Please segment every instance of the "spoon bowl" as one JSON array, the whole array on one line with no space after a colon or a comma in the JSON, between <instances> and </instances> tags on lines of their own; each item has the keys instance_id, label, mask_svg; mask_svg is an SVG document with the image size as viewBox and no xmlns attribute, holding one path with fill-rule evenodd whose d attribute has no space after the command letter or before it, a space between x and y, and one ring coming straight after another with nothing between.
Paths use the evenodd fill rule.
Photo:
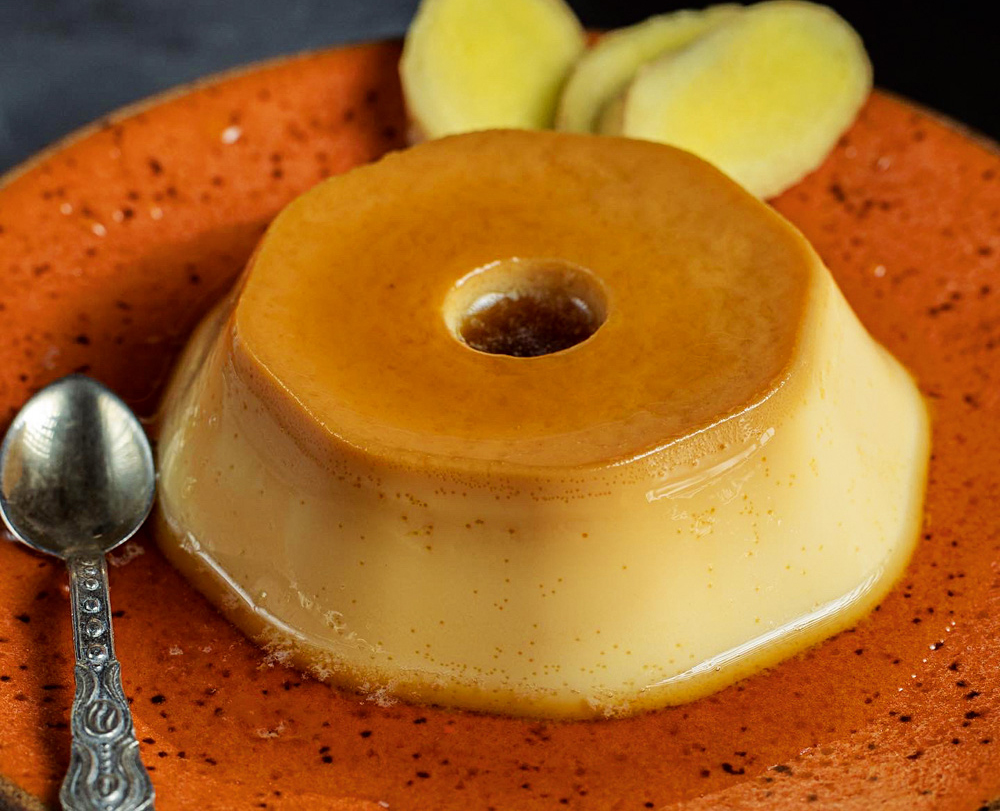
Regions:
<instances>
[{"instance_id":1,"label":"spoon bowl","mask_svg":"<svg viewBox=\"0 0 1000 811\"><path fill-rule=\"evenodd\" d=\"M0 451L0 515L16 538L39 550L64 558L78 551L107 552L131 537L149 514L153 501L155 474L150 446L140 425L126 405L103 385L79 374L58 380L31 398L10 426Z\"/></svg>"}]
</instances>

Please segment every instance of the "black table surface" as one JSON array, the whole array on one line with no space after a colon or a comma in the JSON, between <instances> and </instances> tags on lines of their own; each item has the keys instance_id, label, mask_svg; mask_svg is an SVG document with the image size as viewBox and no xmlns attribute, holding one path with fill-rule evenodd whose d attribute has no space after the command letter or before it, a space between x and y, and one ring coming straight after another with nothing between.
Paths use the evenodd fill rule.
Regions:
<instances>
[{"instance_id":1,"label":"black table surface","mask_svg":"<svg viewBox=\"0 0 1000 811\"><path fill-rule=\"evenodd\" d=\"M122 105L191 79L264 58L342 43L401 36L414 13L418 0L0 0L0 173L56 139ZM929 3L868 0L830 3L863 35L876 69L876 83L936 109L1000 140L1000 32L988 22L987 3L976 0ZM637 0L569 0L587 26L607 28L626 24L688 4Z\"/></svg>"}]
</instances>

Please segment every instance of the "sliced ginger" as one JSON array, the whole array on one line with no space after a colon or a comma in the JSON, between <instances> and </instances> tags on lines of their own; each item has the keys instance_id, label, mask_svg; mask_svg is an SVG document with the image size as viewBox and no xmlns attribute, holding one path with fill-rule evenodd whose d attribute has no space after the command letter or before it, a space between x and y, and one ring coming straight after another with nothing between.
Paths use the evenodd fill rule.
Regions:
<instances>
[{"instance_id":1,"label":"sliced ginger","mask_svg":"<svg viewBox=\"0 0 1000 811\"><path fill-rule=\"evenodd\" d=\"M710 161L760 197L776 196L820 165L857 113L872 87L872 70L860 38L832 9L801 0L770 0L747 8L725 5L661 15L608 35L584 54L584 32L564 0L424 0L408 33L401 63L401 77L411 116L419 136L431 138L464 131L495 128L560 129L627 136L668 143L688 150Z\"/></svg>"},{"instance_id":2,"label":"sliced ginger","mask_svg":"<svg viewBox=\"0 0 1000 811\"><path fill-rule=\"evenodd\" d=\"M829 8L795 0L778 0L750 7L681 50L675 51L641 69L620 104L602 117L602 131L668 143L690 151L710 161L761 198L775 196L818 167L857 114L872 86L872 69L857 32Z\"/></svg>"},{"instance_id":3,"label":"sliced ginger","mask_svg":"<svg viewBox=\"0 0 1000 811\"><path fill-rule=\"evenodd\" d=\"M586 44L584 33L572 10L561 0L423 0L406 37L400 70L409 112L421 136L431 138L466 131L494 128L540 129L552 126L558 95L567 74Z\"/></svg>"},{"instance_id":4,"label":"sliced ginger","mask_svg":"<svg viewBox=\"0 0 1000 811\"><path fill-rule=\"evenodd\" d=\"M610 32L580 58L567 81L560 98L556 118L556 128L567 131L596 132L604 109L620 96L643 64L685 46L721 22L732 18L742 8L734 3L709 7L703 11L683 10L655 16L635 25Z\"/></svg>"}]
</instances>

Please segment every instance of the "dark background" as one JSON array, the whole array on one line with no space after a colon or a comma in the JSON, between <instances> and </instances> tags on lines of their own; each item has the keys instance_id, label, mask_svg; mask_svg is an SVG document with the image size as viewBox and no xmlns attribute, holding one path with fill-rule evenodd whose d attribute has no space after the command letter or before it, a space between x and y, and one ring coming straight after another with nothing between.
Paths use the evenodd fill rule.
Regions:
<instances>
[{"instance_id":1,"label":"dark background","mask_svg":"<svg viewBox=\"0 0 1000 811\"><path fill-rule=\"evenodd\" d=\"M0 0L0 172L57 138L115 108L181 82L266 57L340 43L402 35L418 0ZM992 2L968 0L930 4L869 0L830 3L862 34L875 66L877 84L920 101L1000 140L1000 33L986 18ZM612 27L636 22L645 16L692 4L635 0L608 2L570 0L584 24L594 27Z\"/></svg>"}]
</instances>

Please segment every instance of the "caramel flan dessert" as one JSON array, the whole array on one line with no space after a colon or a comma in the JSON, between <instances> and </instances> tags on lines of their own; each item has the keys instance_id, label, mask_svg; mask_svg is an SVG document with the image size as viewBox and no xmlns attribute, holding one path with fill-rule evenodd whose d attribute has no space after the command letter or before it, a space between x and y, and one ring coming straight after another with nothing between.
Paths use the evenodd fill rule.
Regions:
<instances>
[{"instance_id":1,"label":"caramel flan dessert","mask_svg":"<svg viewBox=\"0 0 1000 811\"><path fill-rule=\"evenodd\" d=\"M862 327L809 242L778 214L703 160L669 145L555 132L487 131L431 141L329 179L289 204L269 227L234 292L198 327L166 393L159 435L159 541L168 558L272 657L366 696L528 716L576 718L626 714L692 700L766 667L858 622L887 592L904 568L918 536L929 447L927 412L911 376Z\"/></svg>"}]
</instances>

